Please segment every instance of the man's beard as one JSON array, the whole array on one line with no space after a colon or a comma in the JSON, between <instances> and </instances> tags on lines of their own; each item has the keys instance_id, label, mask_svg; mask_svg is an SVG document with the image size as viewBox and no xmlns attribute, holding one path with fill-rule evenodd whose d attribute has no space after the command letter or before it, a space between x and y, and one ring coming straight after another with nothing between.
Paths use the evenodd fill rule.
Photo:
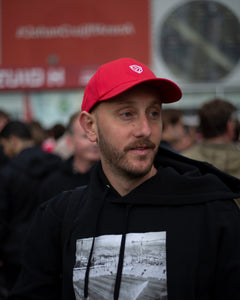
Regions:
<instances>
[{"instance_id":1,"label":"man's beard","mask_svg":"<svg viewBox=\"0 0 240 300\"><path fill-rule=\"evenodd\" d=\"M102 134L100 129L98 127L98 134L99 138L98 143L100 151L102 157L106 163L113 171L119 175L128 177L130 179L138 178L143 177L150 172L157 150L156 145L147 139L142 139L137 141L132 144L125 147L123 151L120 151L116 148L108 141L104 138ZM154 154L149 164L144 168L138 168L132 164L130 160L129 161L126 154L129 150L133 148L141 146L141 145L145 145L154 150ZM149 159L143 156L139 156L139 161Z\"/></svg>"}]
</instances>

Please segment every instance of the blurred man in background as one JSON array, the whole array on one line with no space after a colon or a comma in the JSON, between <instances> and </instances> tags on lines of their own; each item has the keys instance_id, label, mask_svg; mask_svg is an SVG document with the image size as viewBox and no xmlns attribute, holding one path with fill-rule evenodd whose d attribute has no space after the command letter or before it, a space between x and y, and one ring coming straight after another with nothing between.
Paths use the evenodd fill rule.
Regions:
<instances>
[{"instance_id":1,"label":"blurred man in background","mask_svg":"<svg viewBox=\"0 0 240 300\"><path fill-rule=\"evenodd\" d=\"M88 184L90 177L90 170L94 163L99 160L99 150L97 144L90 142L81 126L79 122L79 118L80 112L75 112L71 117L67 129L66 141L68 146L72 151L73 155L68 159L63 161L60 168L53 172L49 177L45 179L40 190L40 201L42 202L63 191L66 190L72 189L76 187Z\"/></svg>"},{"instance_id":2,"label":"blurred man in background","mask_svg":"<svg viewBox=\"0 0 240 300\"><path fill-rule=\"evenodd\" d=\"M10 118L8 114L5 111L1 110L0 111L0 133L1 131L5 125L9 122ZM8 159L4 153L3 150L3 148L0 142L0 167L5 164L8 160Z\"/></svg>"},{"instance_id":3,"label":"blurred man in background","mask_svg":"<svg viewBox=\"0 0 240 300\"><path fill-rule=\"evenodd\" d=\"M6 124L7 124L10 119L10 118L8 114L8 113L2 110L0 110L0 132Z\"/></svg>"},{"instance_id":4,"label":"blurred man in background","mask_svg":"<svg viewBox=\"0 0 240 300\"><path fill-rule=\"evenodd\" d=\"M32 218L38 205L38 192L40 184L44 178L56 169L61 161L58 156L44 152L39 146L35 146L29 127L25 123L18 121L10 121L5 125L0 133L0 140L2 144L5 155L9 158L9 161L0 171L0 249L3 271L8 291L13 286L20 270L20 258L25 236Z\"/></svg>"},{"instance_id":5,"label":"blurred man in background","mask_svg":"<svg viewBox=\"0 0 240 300\"><path fill-rule=\"evenodd\" d=\"M191 146L193 142L193 138L188 133L185 127L184 122L182 111L177 109L171 108L164 108L162 111L162 120L163 124L162 135L162 139L160 143L160 147L161 146L175 152L180 152Z\"/></svg>"},{"instance_id":6,"label":"blurred man in background","mask_svg":"<svg viewBox=\"0 0 240 300\"><path fill-rule=\"evenodd\" d=\"M223 171L239 178L240 178L240 146L236 143L237 123L236 107L229 102L221 99L213 99L202 106L199 110L199 129L202 136L202 141L185 151L182 154L190 158L208 162Z\"/></svg>"}]
</instances>

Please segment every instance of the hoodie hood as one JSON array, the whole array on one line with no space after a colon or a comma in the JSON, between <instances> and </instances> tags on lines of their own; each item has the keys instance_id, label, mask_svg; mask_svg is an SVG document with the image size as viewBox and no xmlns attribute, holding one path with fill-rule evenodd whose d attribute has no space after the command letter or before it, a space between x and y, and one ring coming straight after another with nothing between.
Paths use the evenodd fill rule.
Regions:
<instances>
[{"instance_id":1,"label":"hoodie hood","mask_svg":"<svg viewBox=\"0 0 240 300\"><path fill-rule=\"evenodd\" d=\"M26 173L30 176L34 177L35 178L40 178L44 177L54 170L59 167L61 160L61 158L53 154L43 151L40 147L36 146L36 147L27 148L22 151L15 157L11 160L10 164L12 167L17 169L22 172Z\"/></svg>"},{"instance_id":2,"label":"hoodie hood","mask_svg":"<svg viewBox=\"0 0 240 300\"><path fill-rule=\"evenodd\" d=\"M219 170L210 164L190 159L181 155L168 150L164 148L160 148L155 159L155 166L158 170L157 174L137 187L127 195L122 198L111 186L103 172L100 165L98 169L98 178L96 178L91 182L101 181L101 185L110 187L111 192L115 195L110 202L137 205L142 205L146 204L151 205L180 205L204 203L209 201L240 198L240 180ZM100 191L96 195L103 193Z\"/></svg>"},{"instance_id":3,"label":"hoodie hood","mask_svg":"<svg viewBox=\"0 0 240 300\"><path fill-rule=\"evenodd\" d=\"M159 148L159 150L155 160L155 165L158 169L158 175L162 179L161 192L157 189L160 195L172 194L169 198L178 198L178 202L182 200L186 203L194 203L205 202L218 199L219 200L237 198L240 196L240 180L220 170L208 163L191 159L163 148Z\"/></svg>"}]
</instances>

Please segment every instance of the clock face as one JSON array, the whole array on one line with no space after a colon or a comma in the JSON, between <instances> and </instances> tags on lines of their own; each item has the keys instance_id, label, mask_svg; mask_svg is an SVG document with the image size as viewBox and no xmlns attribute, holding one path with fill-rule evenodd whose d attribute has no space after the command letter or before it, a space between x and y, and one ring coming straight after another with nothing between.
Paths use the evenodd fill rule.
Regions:
<instances>
[{"instance_id":1,"label":"clock face","mask_svg":"<svg viewBox=\"0 0 240 300\"><path fill-rule=\"evenodd\" d=\"M214 1L191 1L178 7L169 14L161 26L162 29L160 33L158 51L171 72L182 80L189 82L216 82L230 73L236 66L240 57L240 26L239 21L232 11L224 5Z\"/></svg>"}]
</instances>

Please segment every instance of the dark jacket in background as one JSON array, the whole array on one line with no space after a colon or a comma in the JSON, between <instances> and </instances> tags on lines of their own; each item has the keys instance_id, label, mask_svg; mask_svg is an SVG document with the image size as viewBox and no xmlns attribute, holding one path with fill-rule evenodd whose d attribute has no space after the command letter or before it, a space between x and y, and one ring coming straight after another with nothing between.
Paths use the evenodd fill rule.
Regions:
<instances>
[{"instance_id":1,"label":"dark jacket in background","mask_svg":"<svg viewBox=\"0 0 240 300\"><path fill-rule=\"evenodd\" d=\"M210 165L188 159L160 147L156 160L157 174L137 187L128 194L122 197L110 185L101 168L101 163L97 164L92 171L90 184L86 188L65 192L42 205L37 214L27 240L22 272L10 299L19 300L78 300L83 299L84 290L87 299L115 299L124 300L130 297L140 299L197 300L240 300L240 211L232 199L240 196L240 181L216 169ZM113 298L119 292L121 296Z\"/></svg>"},{"instance_id":2,"label":"dark jacket in background","mask_svg":"<svg viewBox=\"0 0 240 300\"><path fill-rule=\"evenodd\" d=\"M38 195L40 183L52 172L59 166L61 160L58 156L44 152L38 147L32 147L24 150L9 161L9 163L0 170L0 244L1 254L4 265L13 264L19 265L20 261L20 255L23 243L31 221L39 204Z\"/></svg>"},{"instance_id":3,"label":"dark jacket in background","mask_svg":"<svg viewBox=\"0 0 240 300\"><path fill-rule=\"evenodd\" d=\"M46 201L53 197L61 192L76 188L76 187L88 184L90 179L90 172L84 173L86 174L81 174L75 170L74 171L73 164L73 157L68 158L70 159L64 160L63 160L59 168L44 180L41 186L39 194L40 200L42 202Z\"/></svg>"},{"instance_id":4,"label":"dark jacket in background","mask_svg":"<svg viewBox=\"0 0 240 300\"><path fill-rule=\"evenodd\" d=\"M6 164L9 160L6 156L3 151L3 148L1 144L0 145L0 168L2 168L5 164L6 166Z\"/></svg>"}]
</instances>

